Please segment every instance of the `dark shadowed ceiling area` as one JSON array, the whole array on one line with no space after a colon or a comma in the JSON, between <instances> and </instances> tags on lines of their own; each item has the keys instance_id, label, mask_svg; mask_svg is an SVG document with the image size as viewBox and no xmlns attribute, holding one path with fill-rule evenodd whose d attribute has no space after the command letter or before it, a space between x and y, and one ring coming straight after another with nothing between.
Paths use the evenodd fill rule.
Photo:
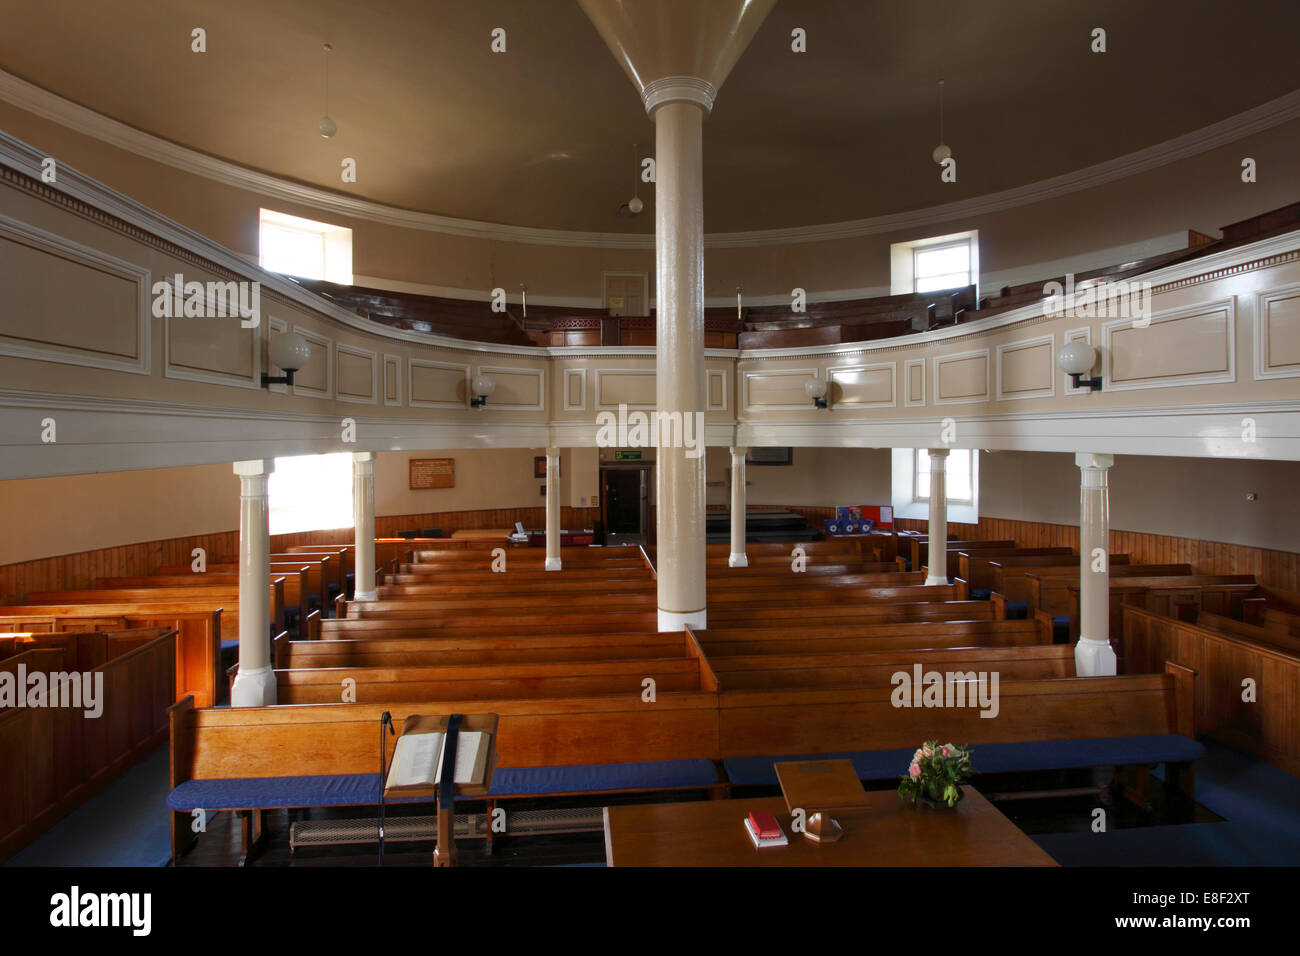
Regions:
<instances>
[{"instance_id":1,"label":"dark shadowed ceiling area","mask_svg":"<svg viewBox=\"0 0 1300 956\"><path fill-rule=\"evenodd\" d=\"M647 211L633 220L616 215L635 187L635 153L652 154L653 129L636 92L574 0L357 0L43 1L5 4L0 68L54 93L163 139L270 174L410 210L511 225L604 232L653 232L653 186L639 186ZM1199 129L1300 88L1295 46L1300 27L1298 0L1087 0L952 0L948 2L780 0L721 90L705 129L705 227L710 233L807 225L878 216L978 196L1068 173ZM936 79L945 78L945 138L958 162L958 183L942 185L930 153L939 140ZM339 132L327 141L315 129L325 108L323 40L331 42L329 110ZM340 183L340 159L357 159L357 183ZM207 30L207 53L192 53L190 36L196 26ZM1107 53L1089 51L1094 27L1107 30ZM490 52L490 32L505 27L507 52ZM807 53L790 52L793 28L807 31Z\"/></svg>"}]
</instances>

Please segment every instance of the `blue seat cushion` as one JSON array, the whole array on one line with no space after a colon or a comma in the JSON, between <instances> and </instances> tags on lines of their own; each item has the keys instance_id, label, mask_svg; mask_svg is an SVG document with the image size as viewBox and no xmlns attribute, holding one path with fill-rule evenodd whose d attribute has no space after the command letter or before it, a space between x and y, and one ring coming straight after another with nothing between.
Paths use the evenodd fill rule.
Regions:
<instances>
[{"instance_id":1,"label":"blue seat cushion","mask_svg":"<svg viewBox=\"0 0 1300 956\"><path fill-rule=\"evenodd\" d=\"M986 588L971 588L968 590L969 598L973 600L988 600L991 595L991 590Z\"/></svg>"},{"instance_id":2,"label":"blue seat cushion","mask_svg":"<svg viewBox=\"0 0 1300 956\"><path fill-rule=\"evenodd\" d=\"M1007 601L1005 605L1007 619L1025 619L1028 615L1028 606L1026 602L1015 602Z\"/></svg>"},{"instance_id":3,"label":"blue seat cushion","mask_svg":"<svg viewBox=\"0 0 1300 956\"><path fill-rule=\"evenodd\" d=\"M972 763L980 773L1021 772L1133 764L1150 764L1193 761L1204 755L1205 748L1194 739L1174 734L1097 738L1085 738L976 745L972 747ZM901 777L907 770L916 748L792 756L729 758L723 761L727 777L735 785L778 785L774 763L807 760L850 759L861 780L879 780Z\"/></svg>"},{"instance_id":4,"label":"blue seat cushion","mask_svg":"<svg viewBox=\"0 0 1300 956\"><path fill-rule=\"evenodd\" d=\"M554 766L522 768L501 768L495 771L490 792L491 796L546 795L551 794L639 789L667 789L711 786L719 782L713 761L703 758L674 760L595 765Z\"/></svg>"},{"instance_id":5,"label":"blue seat cushion","mask_svg":"<svg viewBox=\"0 0 1300 956\"><path fill-rule=\"evenodd\" d=\"M211 810L249 810L271 808L377 805L379 773L193 780L178 785L167 797L168 808L174 811ZM494 773L491 796L541 796L558 793L640 789L666 789L710 786L718 783L718 776L711 759L691 759L613 764L499 769ZM427 797L387 799L387 803L430 802Z\"/></svg>"}]
</instances>

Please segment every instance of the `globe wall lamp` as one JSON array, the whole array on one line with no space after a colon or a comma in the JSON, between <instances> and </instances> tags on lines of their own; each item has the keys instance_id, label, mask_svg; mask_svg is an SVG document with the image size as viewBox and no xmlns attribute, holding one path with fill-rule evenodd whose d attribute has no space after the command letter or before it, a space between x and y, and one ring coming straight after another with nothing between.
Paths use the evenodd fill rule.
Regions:
<instances>
[{"instance_id":1,"label":"globe wall lamp","mask_svg":"<svg viewBox=\"0 0 1300 956\"><path fill-rule=\"evenodd\" d=\"M264 388L273 384L282 384L293 387L295 372L305 366L311 357L311 347L307 340L297 333L287 333L271 337L269 348L269 355L271 362L285 373L279 376L271 376L264 372L261 375L261 384Z\"/></svg>"},{"instance_id":2,"label":"globe wall lamp","mask_svg":"<svg viewBox=\"0 0 1300 956\"><path fill-rule=\"evenodd\" d=\"M485 406L488 398L495 389L495 384L492 379L485 375L480 374L474 378L472 385L473 396L470 402L472 408L481 408Z\"/></svg>"},{"instance_id":3,"label":"globe wall lamp","mask_svg":"<svg viewBox=\"0 0 1300 956\"><path fill-rule=\"evenodd\" d=\"M825 397L827 393L827 383L821 379L813 378L809 378L805 383L804 387L807 394L812 401L815 407L819 409L824 409L828 408L828 403Z\"/></svg>"},{"instance_id":4,"label":"globe wall lamp","mask_svg":"<svg viewBox=\"0 0 1300 956\"><path fill-rule=\"evenodd\" d=\"M1071 342L1062 347L1055 358L1059 369L1071 376L1074 388L1086 388L1092 391L1101 390L1103 382L1101 376L1084 379L1082 376L1090 372L1096 361L1096 348L1084 342Z\"/></svg>"}]
</instances>

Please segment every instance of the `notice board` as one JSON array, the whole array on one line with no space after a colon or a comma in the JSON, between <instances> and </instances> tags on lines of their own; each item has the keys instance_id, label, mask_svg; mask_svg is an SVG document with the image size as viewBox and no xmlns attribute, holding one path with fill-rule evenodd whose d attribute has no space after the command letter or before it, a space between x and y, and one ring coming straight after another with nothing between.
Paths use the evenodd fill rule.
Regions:
<instances>
[{"instance_id":1,"label":"notice board","mask_svg":"<svg viewBox=\"0 0 1300 956\"><path fill-rule=\"evenodd\" d=\"M433 459L409 459L409 489L414 490L421 489L454 488L454 458L435 458Z\"/></svg>"}]
</instances>

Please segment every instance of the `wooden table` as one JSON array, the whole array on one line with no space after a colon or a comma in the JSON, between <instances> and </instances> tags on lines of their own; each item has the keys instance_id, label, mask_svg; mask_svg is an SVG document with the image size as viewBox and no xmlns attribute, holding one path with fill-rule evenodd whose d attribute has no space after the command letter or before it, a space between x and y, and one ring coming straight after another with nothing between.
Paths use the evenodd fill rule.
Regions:
<instances>
[{"instance_id":1,"label":"wooden table","mask_svg":"<svg viewBox=\"0 0 1300 956\"><path fill-rule=\"evenodd\" d=\"M865 810L837 812L835 816L844 827L844 836L835 843L818 845L791 831L791 818L782 798L613 806L604 809L606 864L613 866L1053 866L1055 862L973 788L966 786L965 797L953 811L916 808L902 802L895 791L868 792ZM747 834L742 820L752 811L768 811L777 817L791 842L789 846L757 849Z\"/></svg>"}]
</instances>

